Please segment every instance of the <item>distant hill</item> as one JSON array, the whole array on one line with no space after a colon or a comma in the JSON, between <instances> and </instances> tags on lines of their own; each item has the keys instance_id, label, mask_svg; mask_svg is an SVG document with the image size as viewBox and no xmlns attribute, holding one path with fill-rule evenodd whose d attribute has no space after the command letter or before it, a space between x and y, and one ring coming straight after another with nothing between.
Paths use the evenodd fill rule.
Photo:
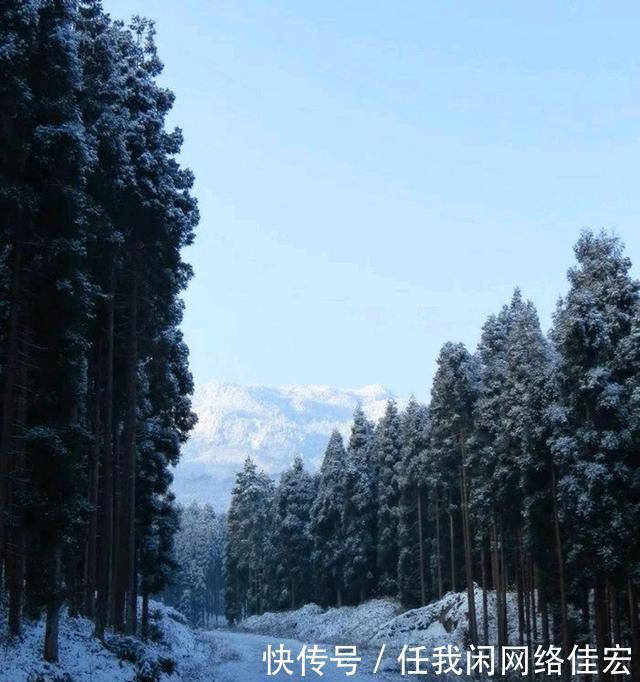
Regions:
<instances>
[{"instance_id":1,"label":"distant hill","mask_svg":"<svg viewBox=\"0 0 640 682\"><path fill-rule=\"evenodd\" d=\"M309 469L314 472L320 464L331 431L336 427L347 437L354 408L360 403L368 416L375 421L382 416L387 400L396 396L383 386L373 385L357 389L340 389L315 385L273 387L212 382L198 389L194 398L194 407L199 419L175 473L174 490L179 501L186 504L191 501L208 502L221 509L227 508L236 472L241 468L245 458L250 455L257 464L276 478L292 461L295 455L300 455Z\"/></svg>"}]
</instances>

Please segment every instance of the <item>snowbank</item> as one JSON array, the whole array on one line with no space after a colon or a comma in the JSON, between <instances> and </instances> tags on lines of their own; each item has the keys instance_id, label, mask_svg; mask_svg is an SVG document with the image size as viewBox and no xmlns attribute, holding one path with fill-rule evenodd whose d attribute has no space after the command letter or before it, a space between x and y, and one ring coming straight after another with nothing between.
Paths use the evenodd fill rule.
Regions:
<instances>
[{"instance_id":1,"label":"snowbank","mask_svg":"<svg viewBox=\"0 0 640 682\"><path fill-rule=\"evenodd\" d=\"M324 609L315 604L309 604L297 610L277 613L266 613L259 616L252 616L240 623L239 629L256 634L284 637L304 641L328 643L363 644L370 641L379 628L399 614L402 609L397 601L390 599L375 599L356 606Z\"/></svg>"},{"instance_id":2,"label":"snowbank","mask_svg":"<svg viewBox=\"0 0 640 682\"><path fill-rule=\"evenodd\" d=\"M468 628L468 601L466 591L461 593L449 593L427 606L403 612L400 603L391 599L379 599L370 601L356 607L331 608L326 610L312 603L294 611L265 614L248 618L240 624L238 629L251 633L296 639L303 641L321 643L345 643L363 645L424 645L428 649L449 644L464 647L467 640ZM507 611L510 640L514 642L517 638L517 608L514 595L507 594ZM495 592L488 592L488 626L490 641L496 641ZM483 625L482 590L476 586L475 595L478 630L482 635Z\"/></svg>"},{"instance_id":3,"label":"snowbank","mask_svg":"<svg viewBox=\"0 0 640 682\"><path fill-rule=\"evenodd\" d=\"M428 649L449 644L461 647L465 646L468 634L468 600L466 591L459 593L448 593L439 600L423 607L407 611L386 623L378 629L372 638L372 643L377 644L385 643L395 645L411 644L416 645L424 645ZM496 592L487 592L488 608L488 629L490 642L495 642L497 638L496 605ZM507 618L510 640L514 642L517 638L517 608L515 596L507 593ZM483 626L482 590L476 586L475 591L476 617L478 632L482 636Z\"/></svg>"},{"instance_id":4,"label":"snowbank","mask_svg":"<svg viewBox=\"0 0 640 682\"><path fill-rule=\"evenodd\" d=\"M127 682L210 682L212 647L187 626L184 617L173 609L156 602L150 603L152 641L147 643L128 637L108 636L106 646L93 638L94 624L86 618L70 617L66 611L61 614L59 649L59 663L55 665L44 663L41 656L44 633L44 620L25 624L23 637L17 642L0 641L0 681L5 682Z\"/></svg>"}]
</instances>

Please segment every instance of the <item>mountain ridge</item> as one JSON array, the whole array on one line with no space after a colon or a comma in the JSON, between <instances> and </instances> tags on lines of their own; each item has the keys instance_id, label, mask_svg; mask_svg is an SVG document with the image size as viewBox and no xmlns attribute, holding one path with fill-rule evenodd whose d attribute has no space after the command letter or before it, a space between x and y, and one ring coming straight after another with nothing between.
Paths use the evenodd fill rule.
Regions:
<instances>
[{"instance_id":1,"label":"mountain ridge","mask_svg":"<svg viewBox=\"0 0 640 682\"><path fill-rule=\"evenodd\" d=\"M336 428L347 438L354 409L359 403L369 418L377 421L382 415L389 399L399 400L390 390L380 384L371 384L363 387L341 389L321 384L273 386L212 381L198 387L194 395L193 404L198 420L176 469L173 488L180 503L186 504L192 501L207 502L220 509L227 508L236 473L248 456L275 478L291 464L295 456L301 456L309 471L317 471L331 432Z\"/></svg>"}]
</instances>

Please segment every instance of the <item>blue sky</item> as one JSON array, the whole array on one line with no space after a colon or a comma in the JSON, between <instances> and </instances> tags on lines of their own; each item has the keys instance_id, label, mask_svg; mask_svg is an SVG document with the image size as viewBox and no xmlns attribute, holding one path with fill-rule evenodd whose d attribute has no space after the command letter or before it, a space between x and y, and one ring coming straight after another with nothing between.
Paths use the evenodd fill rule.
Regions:
<instances>
[{"instance_id":1,"label":"blue sky","mask_svg":"<svg viewBox=\"0 0 640 682\"><path fill-rule=\"evenodd\" d=\"M583 227L614 229L626 243L630 257L640 263L640 53L637 48L640 4L628 2L395 2L353 1L105 0L105 8L121 19L138 12L156 19L161 55L166 65L163 81L177 93L172 122L185 130L183 162L195 171L202 218L196 245L185 254L197 273L186 295L185 331L197 384L211 379L264 384L323 383L345 388L380 382L400 395L427 396L439 346L450 338L475 346L483 320L507 300L516 284L537 304L545 330L572 259L572 245Z\"/></svg>"}]
</instances>

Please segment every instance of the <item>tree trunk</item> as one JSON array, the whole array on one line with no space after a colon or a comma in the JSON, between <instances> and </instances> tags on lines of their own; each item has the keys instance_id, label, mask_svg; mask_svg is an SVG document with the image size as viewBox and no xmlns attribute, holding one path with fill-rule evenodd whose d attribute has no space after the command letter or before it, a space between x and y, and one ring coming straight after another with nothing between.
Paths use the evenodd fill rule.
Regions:
<instances>
[{"instance_id":1,"label":"tree trunk","mask_svg":"<svg viewBox=\"0 0 640 682\"><path fill-rule=\"evenodd\" d=\"M604 673L604 650L607 645L607 610L604 584L602 579L599 575L595 580L594 591L594 604L595 624L596 646L598 654L598 678L599 682L604 682L609 676Z\"/></svg>"},{"instance_id":2,"label":"tree trunk","mask_svg":"<svg viewBox=\"0 0 640 682\"><path fill-rule=\"evenodd\" d=\"M13 451L10 455L11 469L9 480L12 489L10 499L10 522L11 553L7 562L9 569L9 602L8 615L9 633L13 636L20 636L22 621L22 606L24 590L26 551L25 528L23 514L23 506L25 502L27 469L26 465L25 438L27 411L29 337L27 315L27 304L29 293L28 278L25 274L21 293L23 300L20 305L20 316L17 322L18 328L18 354L15 378L14 397L16 401L13 426L14 434L10 440L13 444Z\"/></svg>"},{"instance_id":3,"label":"tree trunk","mask_svg":"<svg viewBox=\"0 0 640 682\"><path fill-rule=\"evenodd\" d=\"M19 361L19 348L21 313L21 309L24 304L22 287L23 269L23 250L19 226L14 230L11 295L11 303L8 324L6 360L4 376L2 411L2 419L0 435L0 562L4 564L10 555L6 552L7 536L7 530L5 526L5 519L8 508L11 484L9 474L10 473L16 423L16 389Z\"/></svg>"},{"instance_id":4,"label":"tree trunk","mask_svg":"<svg viewBox=\"0 0 640 682\"><path fill-rule=\"evenodd\" d=\"M101 526L98 598L96 624L96 636L103 640L108 619L112 609L114 519L113 514L113 485L114 475L112 437L113 433L113 379L115 274L113 264L110 275L109 290L106 307L104 387L102 418L103 427L102 446L102 494L100 511L101 517Z\"/></svg>"},{"instance_id":5,"label":"tree trunk","mask_svg":"<svg viewBox=\"0 0 640 682\"><path fill-rule=\"evenodd\" d=\"M423 521L422 523L422 490L420 485L417 490L417 496L416 505L417 503L418 537L419 556L420 576L421 606L426 605L425 567L424 554Z\"/></svg>"},{"instance_id":6,"label":"tree trunk","mask_svg":"<svg viewBox=\"0 0 640 682\"><path fill-rule=\"evenodd\" d=\"M486 647L489 645L488 607L487 573L486 568L486 558L485 541L483 537L482 543L481 556L481 570L482 590L483 612L483 643Z\"/></svg>"},{"instance_id":7,"label":"tree trunk","mask_svg":"<svg viewBox=\"0 0 640 682\"><path fill-rule=\"evenodd\" d=\"M438 598L441 598L443 594L442 569L441 550L440 514L439 509L439 495L437 489L435 492L435 515L436 537L436 567L438 591Z\"/></svg>"},{"instance_id":8,"label":"tree trunk","mask_svg":"<svg viewBox=\"0 0 640 682\"><path fill-rule=\"evenodd\" d=\"M538 637L538 624L537 620L539 597L539 592L537 571L531 555L529 567L531 579L531 605L532 627L532 635L533 643L537 643Z\"/></svg>"},{"instance_id":9,"label":"tree trunk","mask_svg":"<svg viewBox=\"0 0 640 682\"><path fill-rule=\"evenodd\" d=\"M564 555L561 536L557 502L557 489L555 467L552 466L552 495L553 507L556 553L558 572L560 599L560 604L563 652L564 658L568 657L570 650L567 604L564 569ZM566 671L564 676L567 677Z\"/></svg>"},{"instance_id":10,"label":"tree trunk","mask_svg":"<svg viewBox=\"0 0 640 682\"><path fill-rule=\"evenodd\" d=\"M613 580L610 580L608 584L608 599L610 610L611 624L612 646L621 645L622 638L621 636L619 603L618 598L618 592Z\"/></svg>"},{"instance_id":11,"label":"tree trunk","mask_svg":"<svg viewBox=\"0 0 640 682\"><path fill-rule=\"evenodd\" d=\"M538 599L541 621L541 628L542 644L546 647L548 647L550 643L549 630L549 623L548 600L546 582L545 583L546 577L543 577L537 565L534 568L538 588Z\"/></svg>"},{"instance_id":12,"label":"tree trunk","mask_svg":"<svg viewBox=\"0 0 640 682\"><path fill-rule=\"evenodd\" d=\"M127 364L126 413L125 417L124 440L125 479L126 491L125 498L127 502L125 519L127 548L126 553L127 558L126 571L127 576L126 633L135 635L136 627L136 572L135 513L136 491L136 435L137 417L136 413L137 403L137 373L138 353L137 334L138 284L137 273L133 272L132 277L129 306L129 326Z\"/></svg>"},{"instance_id":13,"label":"tree trunk","mask_svg":"<svg viewBox=\"0 0 640 682\"><path fill-rule=\"evenodd\" d=\"M470 642L475 646L478 642L477 631L477 623L475 603L475 590L473 576L469 513L467 495L467 488L466 467L464 463L461 466L461 505L463 529L464 554L465 558L465 574L467 586L468 611L469 631Z\"/></svg>"},{"instance_id":14,"label":"tree trunk","mask_svg":"<svg viewBox=\"0 0 640 682\"><path fill-rule=\"evenodd\" d=\"M501 588L502 623L502 641L504 646L508 646L509 642L508 633L507 608L507 589L508 585L506 559L505 544L502 529L502 521L500 517L499 551L500 566Z\"/></svg>"},{"instance_id":15,"label":"tree trunk","mask_svg":"<svg viewBox=\"0 0 640 682\"><path fill-rule=\"evenodd\" d=\"M501 583L500 577L498 555L498 548L496 522L494 521L491 528L491 554L492 582L495 593L496 601L496 631L497 639L496 646L499 648L503 646L502 637L502 618L503 612L501 604L501 591L500 587Z\"/></svg>"},{"instance_id":16,"label":"tree trunk","mask_svg":"<svg viewBox=\"0 0 640 682\"><path fill-rule=\"evenodd\" d=\"M93 370L93 396L94 400L92 426L94 442L89 454L88 469L88 483L87 500L89 509L85 549L84 570L84 614L91 618L94 614L96 581L98 514L99 457L100 449L100 369L102 362L102 338L98 340L96 355Z\"/></svg>"},{"instance_id":17,"label":"tree trunk","mask_svg":"<svg viewBox=\"0 0 640 682\"><path fill-rule=\"evenodd\" d=\"M524 593L524 576L522 554L522 550L519 529L517 532L517 564L515 573L516 575L516 584L518 611L518 638L519 646L524 646L525 616Z\"/></svg>"},{"instance_id":18,"label":"tree trunk","mask_svg":"<svg viewBox=\"0 0 640 682\"><path fill-rule=\"evenodd\" d=\"M636 591L630 575L627 584L627 591L629 618L631 642L631 648L634 653L632 657L632 676L633 682L640 682L640 657L637 655L640 650L640 630L638 620L636 595Z\"/></svg>"},{"instance_id":19,"label":"tree trunk","mask_svg":"<svg viewBox=\"0 0 640 682\"><path fill-rule=\"evenodd\" d=\"M61 570L61 551L60 547L56 547L52 552L50 586L50 592L47 605L44 650L44 658L47 662L54 663L58 662L58 649L59 617L62 600L60 592Z\"/></svg>"},{"instance_id":20,"label":"tree trunk","mask_svg":"<svg viewBox=\"0 0 640 682\"><path fill-rule=\"evenodd\" d=\"M141 636L144 642L148 640L149 632L149 595L147 590L145 589L142 594L142 602L141 625Z\"/></svg>"},{"instance_id":21,"label":"tree trunk","mask_svg":"<svg viewBox=\"0 0 640 682\"><path fill-rule=\"evenodd\" d=\"M449 524L450 546L450 555L451 591L456 593L456 582L455 575L456 571L455 558L455 544L454 523L454 519L452 505L452 499L451 492L449 492Z\"/></svg>"}]
</instances>

